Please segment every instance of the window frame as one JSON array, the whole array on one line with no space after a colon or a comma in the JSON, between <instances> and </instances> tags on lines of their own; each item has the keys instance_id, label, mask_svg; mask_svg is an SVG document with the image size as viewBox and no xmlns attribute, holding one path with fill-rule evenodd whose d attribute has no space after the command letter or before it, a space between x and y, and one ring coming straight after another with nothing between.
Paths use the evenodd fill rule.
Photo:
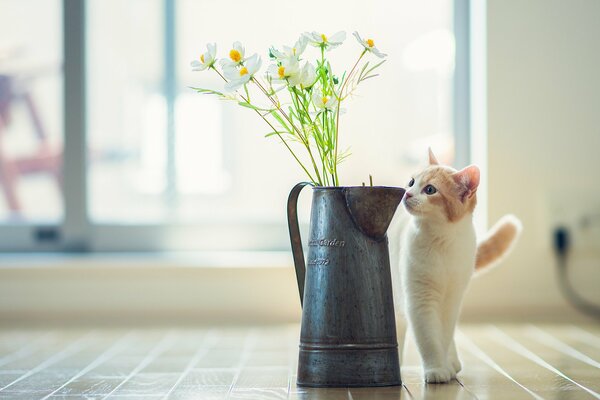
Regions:
<instances>
[{"instance_id":1,"label":"window frame","mask_svg":"<svg viewBox=\"0 0 600 400\"><path fill-rule=\"evenodd\" d=\"M88 213L88 189L86 133L86 1L76 0L63 0L63 10L64 94L64 138L63 161L64 187L64 220L57 224L0 224L0 252L105 252L185 250L212 251L225 250L254 251L288 250L289 242L284 226L285 222L259 224L252 223L152 224L127 224L91 223ZM471 124L470 21L470 9L469 0L454 0L453 28L455 39L455 68L453 80L453 123L455 139L455 154L457 166L465 166L471 158ZM176 95L175 54L175 0L164 0L165 52L165 73L164 88L167 101L167 136L172 139L167 141L167 177L175 177L174 104ZM167 199L173 199L177 189L174 185L175 179L167 179L171 183L167 188L165 195Z\"/></svg>"}]
</instances>

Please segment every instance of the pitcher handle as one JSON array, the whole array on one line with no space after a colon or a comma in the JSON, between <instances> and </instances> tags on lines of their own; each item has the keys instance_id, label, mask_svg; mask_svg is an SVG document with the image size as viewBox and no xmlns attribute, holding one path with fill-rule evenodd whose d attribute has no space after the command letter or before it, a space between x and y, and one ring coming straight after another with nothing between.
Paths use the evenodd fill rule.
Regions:
<instances>
[{"instance_id":1,"label":"pitcher handle","mask_svg":"<svg viewBox=\"0 0 600 400\"><path fill-rule=\"evenodd\" d=\"M288 225L294 263L299 291L301 305L302 307L303 302L305 275L306 269L303 250L301 237L299 227L297 211L297 201L300 193L303 188L308 185L313 186L313 184L308 182L301 182L294 186L289 195L287 205Z\"/></svg>"}]
</instances>

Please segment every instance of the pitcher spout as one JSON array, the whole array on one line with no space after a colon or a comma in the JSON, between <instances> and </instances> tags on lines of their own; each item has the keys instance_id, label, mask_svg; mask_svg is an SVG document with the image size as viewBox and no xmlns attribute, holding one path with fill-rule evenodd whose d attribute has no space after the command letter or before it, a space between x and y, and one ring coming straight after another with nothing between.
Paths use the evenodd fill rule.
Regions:
<instances>
[{"instance_id":1,"label":"pitcher spout","mask_svg":"<svg viewBox=\"0 0 600 400\"><path fill-rule=\"evenodd\" d=\"M377 240L382 239L385 235L395 213L397 208L401 201L406 190L399 187L387 187L381 186L367 187L361 186L359 187L348 187L344 188L344 192L347 209L358 229L367 235Z\"/></svg>"}]
</instances>

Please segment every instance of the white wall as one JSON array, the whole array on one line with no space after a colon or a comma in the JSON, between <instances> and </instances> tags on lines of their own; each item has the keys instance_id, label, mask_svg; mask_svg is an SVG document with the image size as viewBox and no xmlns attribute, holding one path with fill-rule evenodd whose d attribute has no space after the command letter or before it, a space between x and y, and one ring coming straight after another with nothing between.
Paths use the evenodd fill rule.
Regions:
<instances>
[{"instance_id":1,"label":"white wall","mask_svg":"<svg viewBox=\"0 0 600 400\"><path fill-rule=\"evenodd\" d=\"M513 255L498 269L474 282L468 297L465 312L466 316L511 315L563 318L571 318L574 314L560 295L556 281L553 254L550 246L551 230L555 222L572 219L589 211L600 215L600 23L600 0L489 0L487 6L487 42L488 136L487 140L489 205L489 222L493 223L505 213L515 213L522 219L525 228L520 242ZM594 235L586 251L579 249L574 252L572 266L576 283L600 304L600 237Z\"/></svg>"},{"instance_id":2,"label":"white wall","mask_svg":"<svg viewBox=\"0 0 600 400\"><path fill-rule=\"evenodd\" d=\"M289 255L256 253L216 254L97 255L68 255L4 256L0 258L0 326L21 325L69 325L174 324L188 325L274 323L300 321L300 305L298 291Z\"/></svg>"}]
</instances>

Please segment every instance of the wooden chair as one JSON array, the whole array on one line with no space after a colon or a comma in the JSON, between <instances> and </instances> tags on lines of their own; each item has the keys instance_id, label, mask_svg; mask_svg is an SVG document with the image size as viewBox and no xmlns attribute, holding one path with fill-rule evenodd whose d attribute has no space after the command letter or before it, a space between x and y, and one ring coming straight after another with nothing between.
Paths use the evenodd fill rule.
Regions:
<instances>
[{"instance_id":1,"label":"wooden chair","mask_svg":"<svg viewBox=\"0 0 600 400\"><path fill-rule=\"evenodd\" d=\"M9 75L0 75L0 182L7 206L12 215L17 218L23 216L23 207L18 194L18 182L21 177L29 174L44 173L52 175L62 192L62 174L61 169L62 151L52 147L48 139L47 132L40 118L36 105L30 92L26 89L19 89L16 78ZM31 121L37 145L34 154L24 157L12 157L6 150L4 144L4 137L8 132L11 116L11 108L19 102L23 102Z\"/></svg>"}]
</instances>

